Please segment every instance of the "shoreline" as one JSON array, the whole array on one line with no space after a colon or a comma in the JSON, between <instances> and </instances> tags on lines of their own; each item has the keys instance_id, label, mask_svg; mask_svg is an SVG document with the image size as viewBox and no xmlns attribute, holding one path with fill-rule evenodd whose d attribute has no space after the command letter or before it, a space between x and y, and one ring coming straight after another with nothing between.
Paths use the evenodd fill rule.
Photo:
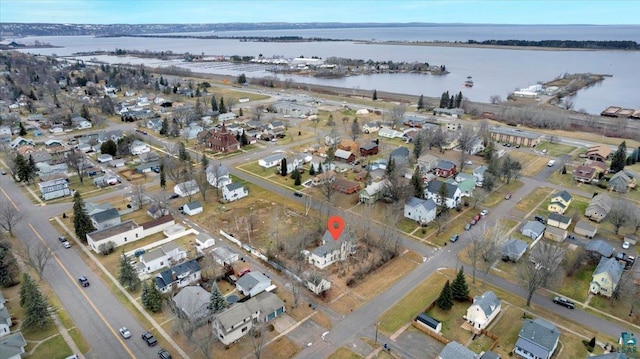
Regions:
<instances>
[{"instance_id":1,"label":"shoreline","mask_svg":"<svg viewBox=\"0 0 640 359\"><path fill-rule=\"evenodd\" d=\"M376 41L354 41L354 43L368 45L380 45L403 46L418 46L435 47L468 48L479 48L507 50L539 51L618 51L622 52L635 51L640 51L640 50L605 49L566 48L558 47L523 46L505 45L493 45L473 44L449 42L415 42L393 41L384 41L380 42Z\"/></svg>"}]
</instances>

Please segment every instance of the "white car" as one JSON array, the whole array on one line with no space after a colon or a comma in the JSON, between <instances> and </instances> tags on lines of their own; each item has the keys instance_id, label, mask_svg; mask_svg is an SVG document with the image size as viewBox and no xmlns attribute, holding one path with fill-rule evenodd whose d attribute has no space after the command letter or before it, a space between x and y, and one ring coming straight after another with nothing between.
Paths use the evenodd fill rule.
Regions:
<instances>
[{"instance_id":1,"label":"white car","mask_svg":"<svg viewBox=\"0 0 640 359\"><path fill-rule=\"evenodd\" d=\"M482 216L484 216L488 214L489 212L489 211L485 209L481 211L480 214Z\"/></svg>"},{"instance_id":2,"label":"white car","mask_svg":"<svg viewBox=\"0 0 640 359\"><path fill-rule=\"evenodd\" d=\"M629 249L630 247L630 243L626 241L624 243L623 241L622 248L625 249Z\"/></svg>"},{"instance_id":3,"label":"white car","mask_svg":"<svg viewBox=\"0 0 640 359\"><path fill-rule=\"evenodd\" d=\"M119 329L119 331L121 335L124 339L127 339L131 337L131 332L125 327L123 327Z\"/></svg>"},{"instance_id":4,"label":"white car","mask_svg":"<svg viewBox=\"0 0 640 359\"><path fill-rule=\"evenodd\" d=\"M71 246L69 242L67 241L63 242L63 244L64 248L68 249L72 247Z\"/></svg>"}]
</instances>

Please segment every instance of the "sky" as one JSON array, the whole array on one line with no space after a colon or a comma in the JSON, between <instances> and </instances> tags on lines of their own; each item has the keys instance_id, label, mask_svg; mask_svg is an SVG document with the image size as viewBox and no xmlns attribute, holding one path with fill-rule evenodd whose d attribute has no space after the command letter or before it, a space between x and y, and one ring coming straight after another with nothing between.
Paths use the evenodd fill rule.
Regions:
<instances>
[{"instance_id":1,"label":"sky","mask_svg":"<svg viewBox=\"0 0 640 359\"><path fill-rule=\"evenodd\" d=\"M640 0L557 0L553 1L543 0L384 0L64 0L0 0L0 22L45 23L102 24L194 23L315 22L335 22L358 23L366 22L395 23L419 22L432 23L509 24L558 24L639 25Z\"/></svg>"}]
</instances>

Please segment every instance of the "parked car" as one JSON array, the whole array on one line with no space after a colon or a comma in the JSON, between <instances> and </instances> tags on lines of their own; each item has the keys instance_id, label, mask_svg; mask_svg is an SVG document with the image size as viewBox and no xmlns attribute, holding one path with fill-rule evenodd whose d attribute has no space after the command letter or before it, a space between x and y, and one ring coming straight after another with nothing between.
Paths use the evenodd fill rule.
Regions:
<instances>
[{"instance_id":1,"label":"parked car","mask_svg":"<svg viewBox=\"0 0 640 359\"><path fill-rule=\"evenodd\" d=\"M549 160L547 166L549 167L553 167L556 161L554 160Z\"/></svg>"},{"instance_id":2,"label":"parked car","mask_svg":"<svg viewBox=\"0 0 640 359\"><path fill-rule=\"evenodd\" d=\"M454 243L459 239L459 235L457 234L456 234L452 236L450 240L453 244Z\"/></svg>"},{"instance_id":3,"label":"parked car","mask_svg":"<svg viewBox=\"0 0 640 359\"><path fill-rule=\"evenodd\" d=\"M251 272L250 268L245 268L243 269L237 273L237 277L239 278L248 273Z\"/></svg>"},{"instance_id":4,"label":"parked car","mask_svg":"<svg viewBox=\"0 0 640 359\"><path fill-rule=\"evenodd\" d=\"M162 359L172 359L171 355L170 354L167 350L163 349L160 349L159 353L158 351L158 356Z\"/></svg>"},{"instance_id":5,"label":"parked car","mask_svg":"<svg viewBox=\"0 0 640 359\"><path fill-rule=\"evenodd\" d=\"M511 196L511 194L506 194L504 198L506 199L504 200L508 200L511 199L512 194Z\"/></svg>"},{"instance_id":6,"label":"parked car","mask_svg":"<svg viewBox=\"0 0 640 359\"><path fill-rule=\"evenodd\" d=\"M71 244L67 241L66 241L62 243L64 248L68 249L71 248Z\"/></svg>"},{"instance_id":7,"label":"parked car","mask_svg":"<svg viewBox=\"0 0 640 359\"><path fill-rule=\"evenodd\" d=\"M534 219L539 222L543 224L546 222L544 218L545 217L543 217L539 215L535 215Z\"/></svg>"},{"instance_id":8,"label":"parked car","mask_svg":"<svg viewBox=\"0 0 640 359\"><path fill-rule=\"evenodd\" d=\"M629 249L630 247L630 243L626 241L624 243L623 241L622 248L625 249Z\"/></svg>"},{"instance_id":9,"label":"parked car","mask_svg":"<svg viewBox=\"0 0 640 359\"><path fill-rule=\"evenodd\" d=\"M147 343L147 345L151 347L157 345L157 340L152 334L147 331L144 331L141 336L143 340Z\"/></svg>"},{"instance_id":10,"label":"parked car","mask_svg":"<svg viewBox=\"0 0 640 359\"><path fill-rule=\"evenodd\" d=\"M481 211L480 214L482 216L486 216L489 212L489 211L485 209Z\"/></svg>"},{"instance_id":11,"label":"parked car","mask_svg":"<svg viewBox=\"0 0 640 359\"><path fill-rule=\"evenodd\" d=\"M84 276L79 277L78 280L81 286L84 287L89 287L90 285L90 284L86 276L82 275Z\"/></svg>"},{"instance_id":12,"label":"parked car","mask_svg":"<svg viewBox=\"0 0 640 359\"><path fill-rule=\"evenodd\" d=\"M121 336L125 339L127 339L131 337L131 332L125 327L120 327L118 331L120 332Z\"/></svg>"},{"instance_id":13,"label":"parked car","mask_svg":"<svg viewBox=\"0 0 640 359\"><path fill-rule=\"evenodd\" d=\"M466 164L464 165L472 165L473 164L472 161L468 160L467 159L464 163Z\"/></svg>"},{"instance_id":14,"label":"parked car","mask_svg":"<svg viewBox=\"0 0 640 359\"><path fill-rule=\"evenodd\" d=\"M474 225L478 222L477 221L476 219L472 219L470 223L468 224L470 225Z\"/></svg>"},{"instance_id":15,"label":"parked car","mask_svg":"<svg viewBox=\"0 0 640 359\"><path fill-rule=\"evenodd\" d=\"M2 175L6 175L7 173L7 172L3 170L2 173Z\"/></svg>"},{"instance_id":16,"label":"parked car","mask_svg":"<svg viewBox=\"0 0 640 359\"><path fill-rule=\"evenodd\" d=\"M473 221L478 222L480 220L481 216L481 214L476 214L478 215L474 216Z\"/></svg>"},{"instance_id":17,"label":"parked car","mask_svg":"<svg viewBox=\"0 0 640 359\"><path fill-rule=\"evenodd\" d=\"M555 296L553 300L554 303L558 304L570 309L574 309L575 305L573 302L564 297Z\"/></svg>"},{"instance_id":18,"label":"parked car","mask_svg":"<svg viewBox=\"0 0 640 359\"><path fill-rule=\"evenodd\" d=\"M300 191L296 191L295 193L294 191L294 195L298 197L302 197L303 195Z\"/></svg>"},{"instance_id":19,"label":"parked car","mask_svg":"<svg viewBox=\"0 0 640 359\"><path fill-rule=\"evenodd\" d=\"M471 223L467 223L464 228L466 230L470 230L470 229L472 225Z\"/></svg>"},{"instance_id":20,"label":"parked car","mask_svg":"<svg viewBox=\"0 0 640 359\"><path fill-rule=\"evenodd\" d=\"M62 236L58 237L58 240L61 242L65 242L67 241L66 237Z\"/></svg>"}]
</instances>

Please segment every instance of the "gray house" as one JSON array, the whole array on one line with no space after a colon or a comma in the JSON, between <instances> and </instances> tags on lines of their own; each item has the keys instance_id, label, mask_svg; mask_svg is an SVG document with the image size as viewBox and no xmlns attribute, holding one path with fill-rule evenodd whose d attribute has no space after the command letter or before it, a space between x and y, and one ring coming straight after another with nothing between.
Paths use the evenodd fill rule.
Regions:
<instances>
[{"instance_id":1,"label":"gray house","mask_svg":"<svg viewBox=\"0 0 640 359\"><path fill-rule=\"evenodd\" d=\"M426 224L434 220L436 216L436 205L434 201L430 199L422 199L415 197L410 197L405 201L404 210L404 217L413 220L422 224Z\"/></svg>"},{"instance_id":2,"label":"gray house","mask_svg":"<svg viewBox=\"0 0 640 359\"><path fill-rule=\"evenodd\" d=\"M390 159L391 157L394 161L396 165L408 163L409 161L410 152L408 148L404 147L398 147L390 153Z\"/></svg>"},{"instance_id":3,"label":"gray house","mask_svg":"<svg viewBox=\"0 0 640 359\"><path fill-rule=\"evenodd\" d=\"M437 359L476 359L476 353L469 349L463 345L455 341L451 341L446 345L438 355Z\"/></svg>"},{"instance_id":4,"label":"gray house","mask_svg":"<svg viewBox=\"0 0 640 359\"><path fill-rule=\"evenodd\" d=\"M525 253L528 247L528 243L518 239L512 238L505 242L501 249L502 258L513 262L517 262Z\"/></svg>"},{"instance_id":5,"label":"gray house","mask_svg":"<svg viewBox=\"0 0 640 359\"><path fill-rule=\"evenodd\" d=\"M525 319L514 348L513 352L518 355L525 358L531 358L548 359L552 357L558 345L559 341L560 333L554 325L542 319L538 318L533 320L529 319Z\"/></svg>"},{"instance_id":6,"label":"gray house","mask_svg":"<svg viewBox=\"0 0 640 359\"><path fill-rule=\"evenodd\" d=\"M264 291L269 291L271 286L271 280L263 274L259 272L250 272L245 274L236 281L236 289L241 292L246 296L250 296L252 297Z\"/></svg>"},{"instance_id":7,"label":"gray house","mask_svg":"<svg viewBox=\"0 0 640 359\"><path fill-rule=\"evenodd\" d=\"M537 221L528 221L523 227L521 231L522 234L533 239L534 240L536 240L542 237L546 228L547 227L543 224Z\"/></svg>"},{"instance_id":8,"label":"gray house","mask_svg":"<svg viewBox=\"0 0 640 359\"><path fill-rule=\"evenodd\" d=\"M201 287L199 286L188 286L184 288L176 295L172 299L176 307L180 309L183 315L191 322L193 322L207 317L209 313L208 307L210 303L210 293Z\"/></svg>"},{"instance_id":9,"label":"gray house","mask_svg":"<svg viewBox=\"0 0 640 359\"><path fill-rule=\"evenodd\" d=\"M110 208L110 209L96 213L90 216L93 226L98 230L102 230L113 226L121 223L121 219L118 210L114 208Z\"/></svg>"},{"instance_id":10,"label":"gray house","mask_svg":"<svg viewBox=\"0 0 640 359\"><path fill-rule=\"evenodd\" d=\"M600 256L609 258L613 255L614 249L611 245L606 242L602 240L590 240L585 246L585 250L600 255Z\"/></svg>"}]
</instances>

